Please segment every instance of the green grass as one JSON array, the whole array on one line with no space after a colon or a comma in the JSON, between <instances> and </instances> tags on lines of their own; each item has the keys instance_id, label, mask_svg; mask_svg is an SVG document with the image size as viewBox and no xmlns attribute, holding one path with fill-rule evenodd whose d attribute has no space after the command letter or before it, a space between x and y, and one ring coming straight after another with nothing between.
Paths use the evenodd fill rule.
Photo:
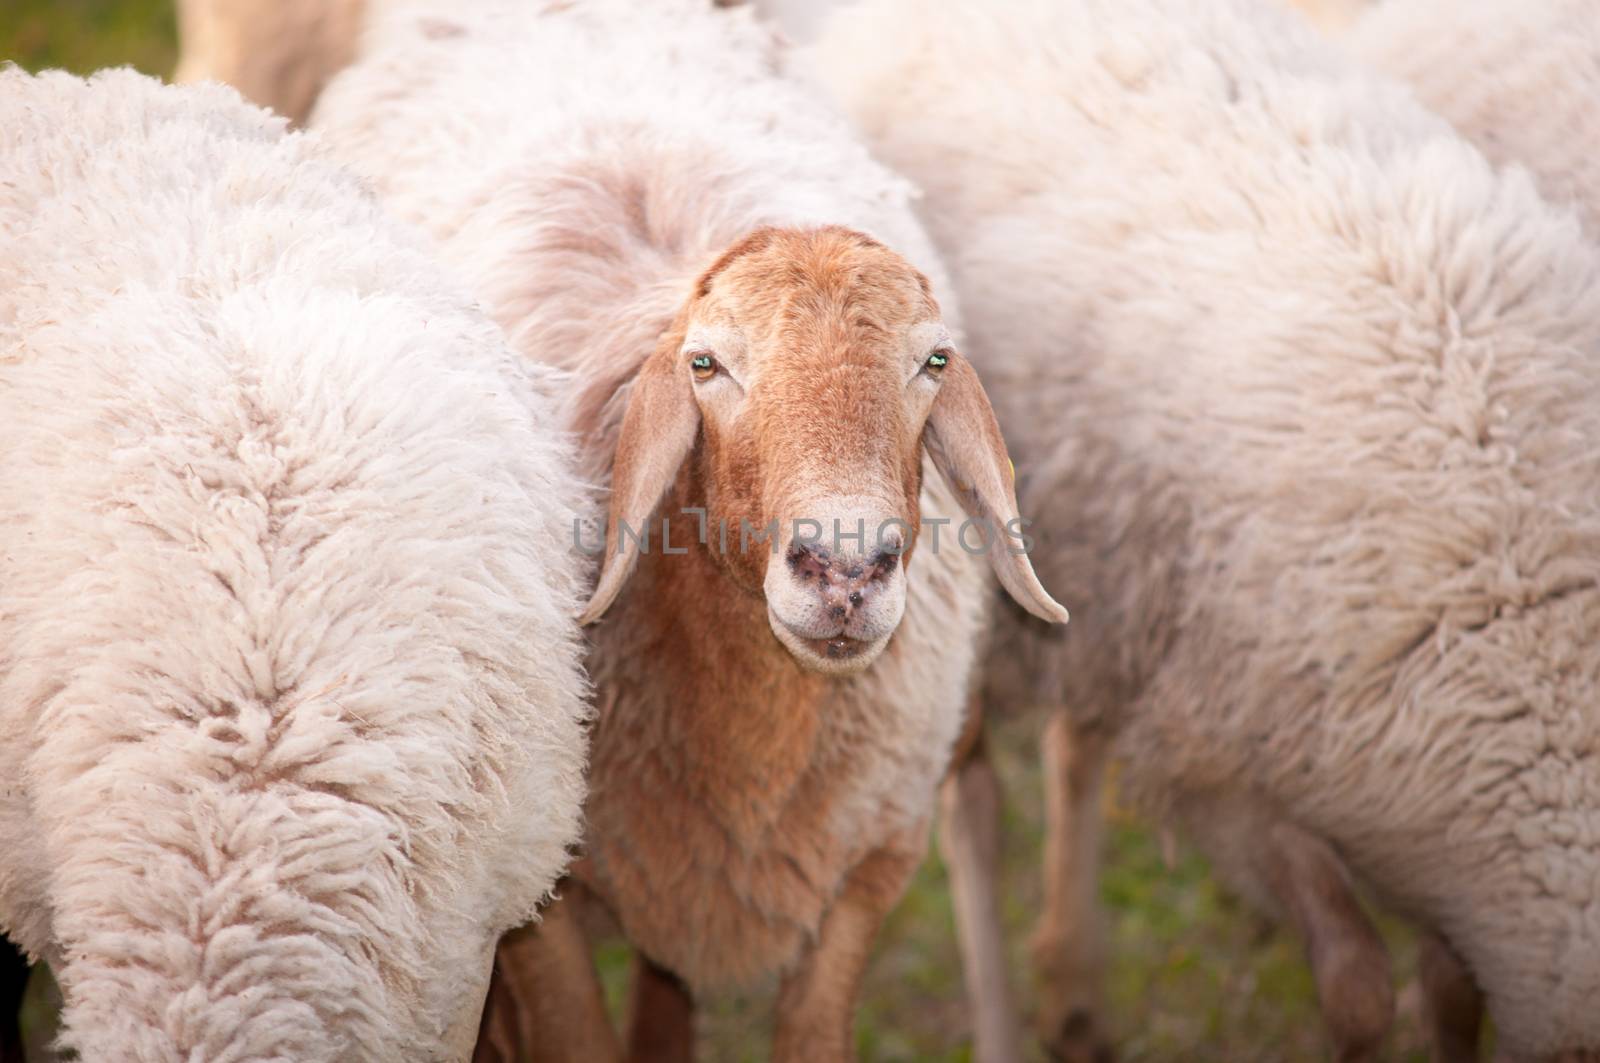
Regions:
<instances>
[{"instance_id":1,"label":"green grass","mask_svg":"<svg viewBox=\"0 0 1600 1063\"><path fill-rule=\"evenodd\" d=\"M131 65L152 75L169 76L176 58L176 23L172 0L0 0L0 60L10 60L31 71L58 67L82 74L107 66Z\"/></svg>"},{"instance_id":2,"label":"green grass","mask_svg":"<svg viewBox=\"0 0 1600 1063\"><path fill-rule=\"evenodd\" d=\"M1143 824L1113 807L1102 893L1110 917L1112 966L1109 974L1110 1018L1126 1063L1178 1060L1295 1063L1326 1058L1310 977L1296 945L1219 891L1201 859L1185 855L1168 868L1157 835ZM881 935L862 995L857 1037L864 1060L962 1062L970 1058L969 1029L945 876L935 853ZM175 21L169 0L0 0L0 56L30 69L61 67L82 73L107 65L130 64L152 74L167 75L175 59ZM1016 989L1030 1013L1033 999L1025 959L1026 934L1041 903L1037 867L1041 836L1041 784L1031 751L1037 720L1007 727L995 749L1008 790L1004 910ZM702 1051L708 1063L742 1063L764 1059L770 992L710 1003L703 1018ZM1405 993L1388 1059L1408 1061L1424 1059L1412 991ZM39 978L30 992L24 1019L35 1044L52 1029L56 1004L51 984ZM601 948L600 964L610 998L618 1010L626 994L627 951L612 943ZM1398 972L1410 980L1415 950L1407 937L1386 925Z\"/></svg>"}]
</instances>

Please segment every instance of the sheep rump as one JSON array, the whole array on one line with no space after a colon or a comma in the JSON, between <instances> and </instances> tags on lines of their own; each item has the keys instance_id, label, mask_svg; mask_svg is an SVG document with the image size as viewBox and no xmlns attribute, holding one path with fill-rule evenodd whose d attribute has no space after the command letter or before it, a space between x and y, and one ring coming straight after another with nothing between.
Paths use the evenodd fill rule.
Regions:
<instances>
[{"instance_id":1,"label":"sheep rump","mask_svg":"<svg viewBox=\"0 0 1600 1063\"><path fill-rule=\"evenodd\" d=\"M498 933L527 920L565 865L578 832L587 708L574 622L582 580L569 539L581 498L552 410L553 374L519 364L494 326L444 283L426 255L306 139L221 87L170 88L128 71L34 77L0 69L0 676L0 925L34 956L51 962L66 994L64 1041L88 1060L445 1059L468 1053Z\"/></svg>"}]
</instances>

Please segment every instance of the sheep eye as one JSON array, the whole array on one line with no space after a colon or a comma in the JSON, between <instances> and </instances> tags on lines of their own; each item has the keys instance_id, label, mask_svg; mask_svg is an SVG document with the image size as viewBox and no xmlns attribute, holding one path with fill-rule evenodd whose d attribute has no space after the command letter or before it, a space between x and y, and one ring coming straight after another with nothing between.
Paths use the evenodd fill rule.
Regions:
<instances>
[{"instance_id":1,"label":"sheep eye","mask_svg":"<svg viewBox=\"0 0 1600 1063\"><path fill-rule=\"evenodd\" d=\"M925 363L925 368L930 374L935 376L939 375L948 364L949 358L947 352L937 351L929 356Z\"/></svg>"},{"instance_id":2,"label":"sheep eye","mask_svg":"<svg viewBox=\"0 0 1600 1063\"><path fill-rule=\"evenodd\" d=\"M717 373L717 364L714 358L709 355L698 355L691 360L690 364L692 372L696 380L703 381L711 379Z\"/></svg>"}]
</instances>

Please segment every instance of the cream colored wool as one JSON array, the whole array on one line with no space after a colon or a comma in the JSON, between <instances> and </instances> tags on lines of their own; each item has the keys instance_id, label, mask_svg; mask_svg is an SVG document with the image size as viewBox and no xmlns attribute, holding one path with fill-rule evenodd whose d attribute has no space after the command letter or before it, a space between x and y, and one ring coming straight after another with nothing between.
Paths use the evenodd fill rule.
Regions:
<instances>
[{"instance_id":1,"label":"cream colored wool","mask_svg":"<svg viewBox=\"0 0 1600 1063\"><path fill-rule=\"evenodd\" d=\"M1077 607L1069 630L1002 634L995 685L1119 729L1130 774L1169 809L1228 834L1227 805L1242 801L1324 836L1384 901L1446 935L1486 990L1503 1049L1525 1055L1600 1041L1600 656L1593 639L1600 617L1600 252L1570 214L1542 203L1525 174L1498 171L1401 90L1342 61L1307 28L1258 4L1177 0L871 0L831 21L817 63L884 159L923 184L922 212L955 275L977 360L1016 455L1025 511L1038 517L1040 579Z\"/></svg>"},{"instance_id":2,"label":"cream colored wool","mask_svg":"<svg viewBox=\"0 0 1600 1063\"><path fill-rule=\"evenodd\" d=\"M573 370L580 400L606 402L605 427L583 447L586 473L606 481L631 378L682 304L692 280L720 252L757 227L840 224L874 234L929 275L950 326L958 324L945 274L910 208L910 187L872 161L844 121L796 83L774 75L779 52L747 8L716 9L706 0L595 0L581 4L449 3L403 13L369 27L366 54L327 89L311 121L396 212L433 233L444 256L530 358ZM847 789L834 795L829 835L814 853L795 854L805 904L800 909L752 864L731 858L720 866L679 868L678 897L698 875L722 875L755 906L768 905L762 948L740 949L737 964L709 958L729 951L725 929L738 913L717 910L705 894L673 911L672 925L626 929L698 990L743 985L792 963L850 863L927 820L963 714L969 675L983 628L986 563L951 545L963 514L930 466L921 497L922 520L951 519L942 549L918 552L903 622L884 656L857 678L828 683L814 712L821 725L815 771L825 776L849 764ZM591 656L600 703L648 720L653 699L715 696L715 691L674 691L654 679L649 655L629 650ZM625 874L628 861L602 824L627 818L598 780L591 796L589 851L602 876Z\"/></svg>"},{"instance_id":3,"label":"cream colored wool","mask_svg":"<svg viewBox=\"0 0 1600 1063\"><path fill-rule=\"evenodd\" d=\"M794 43L808 45L816 40L826 19L833 10L849 5L850 0L733 0L749 4L774 24ZM1277 0L1285 5L1299 11L1320 28L1329 33L1344 31L1358 20L1365 11L1377 4L1379 0ZM1486 6L1494 5L1494 0L1484 0ZM339 0L345 4L353 0Z\"/></svg>"},{"instance_id":4,"label":"cream colored wool","mask_svg":"<svg viewBox=\"0 0 1600 1063\"><path fill-rule=\"evenodd\" d=\"M128 71L32 77L0 69L0 534L0 927L54 970L65 992L64 1039L85 1061L456 1060L470 1052L497 934L526 920L564 867L578 831L587 711L574 622L581 579L569 541L580 496L549 402L553 373L523 367L495 328L441 280L426 255L306 139L221 87L170 88Z\"/></svg>"},{"instance_id":5,"label":"cream colored wool","mask_svg":"<svg viewBox=\"0 0 1600 1063\"><path fill-rule=\"evenodd\" d=\"M809 44L815 40L826 17L845 0L741 0L754 8L762 18L774 25L793 44Z\"/></svg>"},{"instance_id":6,"label":"cream colored wool","mask_svg":"<svg viewBox=\"0 0 1600 1063\"><path fill-rule=\"evenodd\" d=\"M1449 120L1494 163L1524 165L1533 172L1547 200L1577 206L1592 234L1600 235L1600 0L1531 0L1511 5L1497 0L1389 0L1360 20L1344 43L1358 58L1410 84L1424 103Z\"/></svg>"}]
</instances>

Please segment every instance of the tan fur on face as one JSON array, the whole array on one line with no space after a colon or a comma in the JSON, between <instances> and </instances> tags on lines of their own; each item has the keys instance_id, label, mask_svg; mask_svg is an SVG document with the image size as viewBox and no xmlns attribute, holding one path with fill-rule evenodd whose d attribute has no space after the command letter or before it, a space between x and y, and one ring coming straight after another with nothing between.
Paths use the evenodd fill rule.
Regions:
<instances>
[{"instance_id":1,"label":"tan fur on face","mask_svg":"<svg viewBox=\"0 0 1600 1063\"><path fill-rule=\"evenodd\" d=\"M736 528L741 518L756 526L829 516L806 509L807 496L819 490L866 495L883 501L916 534L921 480L921 420L928 402L903 402L907 374L906 333L913 325L938 320L939 310L922 275L884 245L853 231L831 227L810 231L760 229L728 251L700 280L688 313L691 323L710 323L744 334L750 409L730 433L712 417L703 417L704 443L694 459L695 476L711 519ZM754 588L765 575L770 550L716 552L738 583Z\"/></svg>"},{"instance_id":2,"label":"tan fur on face","mask_svg":"<svg viewBox=\"0 0 1600 1063\"><path fill-rule=\"evenodd\" d=\"M1004 441L977 376L952 347L925 278L876 241L847 229L825 227L813 230L760 230L742 239L699 278L687 305L635 375L616 446L601 576L582 621L592 624L610 607L649 543L652 515L678 469L688 458L697 480L688 500L663 516L658 543L666 550L672 515L698 517L698 540L727 562L736 583L749 590L760 580L772 630L790 651L816 670L845 675L870 665L899 621L905 599L903 556L915 540L923 429L934 461L997 544L987 552L1006 588L1035 615L1064 622L1067 614L1039 585L1024 552L1014 548L1018 508ZM599 423L615 407L603 391L617 382L609 373L596 379L577 404L581 434L603 439ZM749 550L752 532L786 560L782 569Z\"/></svg>"},{"instance_id":3,"label":"tan fur on face","mask_svg":"<svg viewBox=\"0 0 1600 1063\"><path fill-rule=\"evenodd\" d=\"M836 226L813 229L761 229L739 241L694 283L690 300L633 378L611 470L612 485L600 579L581 620L592 624L610 608L655 534L658 550L671 556L670 523L678 518L680 555L691 518L699 546L723 564L733 584L721 592L761 590L771 632L808 669L838 676L859 673L879 657L903 615L906 601L905 548L916 540L922 442L970 511L992 529L1010 528L1017 511L1004 443L980 382L951 345L925 279L898 256L868 237ZM1065 620L1065 612L1040 587L1024 554L998 541L988 555L1008 590L1040 615ZM580 432L591 440L605 437L592 418L606 416L614 404L595 394L615 381L603 374L578 403ZM681 473L689 484L656 520L651 516Z\"/></svg>"}]
</instances>

